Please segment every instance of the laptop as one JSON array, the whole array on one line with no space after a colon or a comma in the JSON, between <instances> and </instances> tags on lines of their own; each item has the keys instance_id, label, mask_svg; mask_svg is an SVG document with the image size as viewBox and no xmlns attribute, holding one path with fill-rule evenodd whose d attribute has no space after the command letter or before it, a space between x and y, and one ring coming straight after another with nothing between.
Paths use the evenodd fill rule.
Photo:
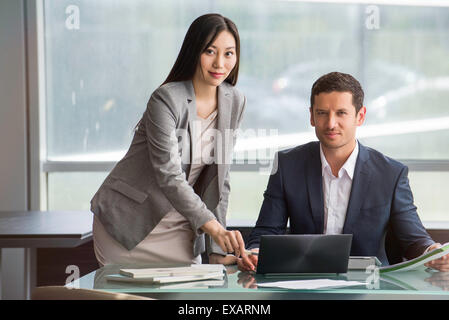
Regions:
<instances>
[{"instance_id":1,"label":"laptop","mask_svg":"<svg viewBox=\"0 0 449 320\"><path fill-rule=\"evenodd\" d=\"M348 268L348 264L352 240L352 234L324 235L262 235L260 239L258 263L257 268L257 274L271 275L302 274L331 274L346 273Z\"/></svg>"}]
</instances>

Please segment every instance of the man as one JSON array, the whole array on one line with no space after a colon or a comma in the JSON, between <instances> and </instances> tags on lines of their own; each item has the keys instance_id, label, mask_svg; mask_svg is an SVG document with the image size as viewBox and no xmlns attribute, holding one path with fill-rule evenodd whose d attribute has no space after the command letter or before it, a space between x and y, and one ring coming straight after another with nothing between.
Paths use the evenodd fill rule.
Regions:
<instances>
[{"instance_id":1,"label":"man","mask_svg":"<svg viewBox=\"0 0 449 320\"><path fill-rule=\"evenodd\" d=\"M311 95L310 120L319 142L313 142L277 153L274 166L275 170L270 177L257 223L250 236L247 248L257 252L261 235L285 233L288 219L290 219L290 232L294 234L353 234L352 248L350 254L354 256L377 256L384 265L389 263L385 246L386 232L391 233L387 238L395 239L400 255L410 259L441 246L432 240L423 226L417 214L407 176L408 168L402 164L370 148L364 146L356 140L356 129L364 123L367 109L363 106L364 93L358 81L349 74L333 72L321 77L313 84ZM442 271L449 271L449 254L427 265ZM240 270L254 270L257 263L257 256L251 256L253 265L239 261Z\"/></svg>"}]
</instances>

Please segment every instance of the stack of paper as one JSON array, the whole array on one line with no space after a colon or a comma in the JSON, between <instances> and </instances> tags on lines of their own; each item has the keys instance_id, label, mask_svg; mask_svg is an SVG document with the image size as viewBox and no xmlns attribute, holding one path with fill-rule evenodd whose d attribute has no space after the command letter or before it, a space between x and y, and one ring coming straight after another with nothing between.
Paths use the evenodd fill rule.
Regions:
<instances>
[{"instance_id":1,"label":"stack of paper","mask_svg":"<svg viewBox=\"0 0 449 320\"><path fill-rule=\"evenodd\" d=\"M226 280L223 279L219 280L207 280L197 281L187 282L183 282L164 284L160 286L160 289L206 289L216 287L222 287L225 285L225 281Z\"/></svg>"},{"instance_id":2,"label":"stack of paper","mask_svg":"<svg viewBox=\"0 0 449 320\"><path fill-rule=\"evenodd\" d=\"M185 267L163 268L154 268L132 269L120 269L120 274L106 276L106 280L115 281L141 283L156 284L171 283L192 281L207 280L213 279L216 280L222 280L224 276L224 265L208 264L197 265L193 264L190 266Z\"/></svg>"}]
</instances>

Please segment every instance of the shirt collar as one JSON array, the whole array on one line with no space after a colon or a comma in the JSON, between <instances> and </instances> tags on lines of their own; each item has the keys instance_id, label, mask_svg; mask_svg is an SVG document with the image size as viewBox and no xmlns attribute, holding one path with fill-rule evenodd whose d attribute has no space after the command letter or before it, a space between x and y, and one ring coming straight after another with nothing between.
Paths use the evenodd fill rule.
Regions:
<instances>
[{"instance_id":1,"label":"shirt collar","mask_svg":"<svg viewBox=\"0 0 449 320\"><path fill-rule=\"evenodd\" d=\"M356 145L353 151L340 170L344 169L352 181L354 173L357 159L359 151L359 148L358 141L356 141ZM320 142L320 155L322 167L322 174L324 177L325 171L326 170L328 170L331 174L331 169L326 159Z\"/></svg>"}]
</instances>

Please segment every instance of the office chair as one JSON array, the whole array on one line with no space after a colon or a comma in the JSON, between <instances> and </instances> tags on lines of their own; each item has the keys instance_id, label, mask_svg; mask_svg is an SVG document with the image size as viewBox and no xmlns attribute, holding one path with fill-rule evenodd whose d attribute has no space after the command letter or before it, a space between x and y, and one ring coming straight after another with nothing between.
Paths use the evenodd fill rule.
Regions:
<instances>
[{"instance_id":1,"label":"office chair","mask_svg":"<svg viewBox=\"0 0 449 320\"><path fill-rule=\"evenodd\" d=\"M31 300L153 300L155 299L135 295L120 293L116 293L98 290L90 289L84 289L70 288L62 286L42 286L34 289L33 294L32 292Z\"/></svg>"}]
</instances>

